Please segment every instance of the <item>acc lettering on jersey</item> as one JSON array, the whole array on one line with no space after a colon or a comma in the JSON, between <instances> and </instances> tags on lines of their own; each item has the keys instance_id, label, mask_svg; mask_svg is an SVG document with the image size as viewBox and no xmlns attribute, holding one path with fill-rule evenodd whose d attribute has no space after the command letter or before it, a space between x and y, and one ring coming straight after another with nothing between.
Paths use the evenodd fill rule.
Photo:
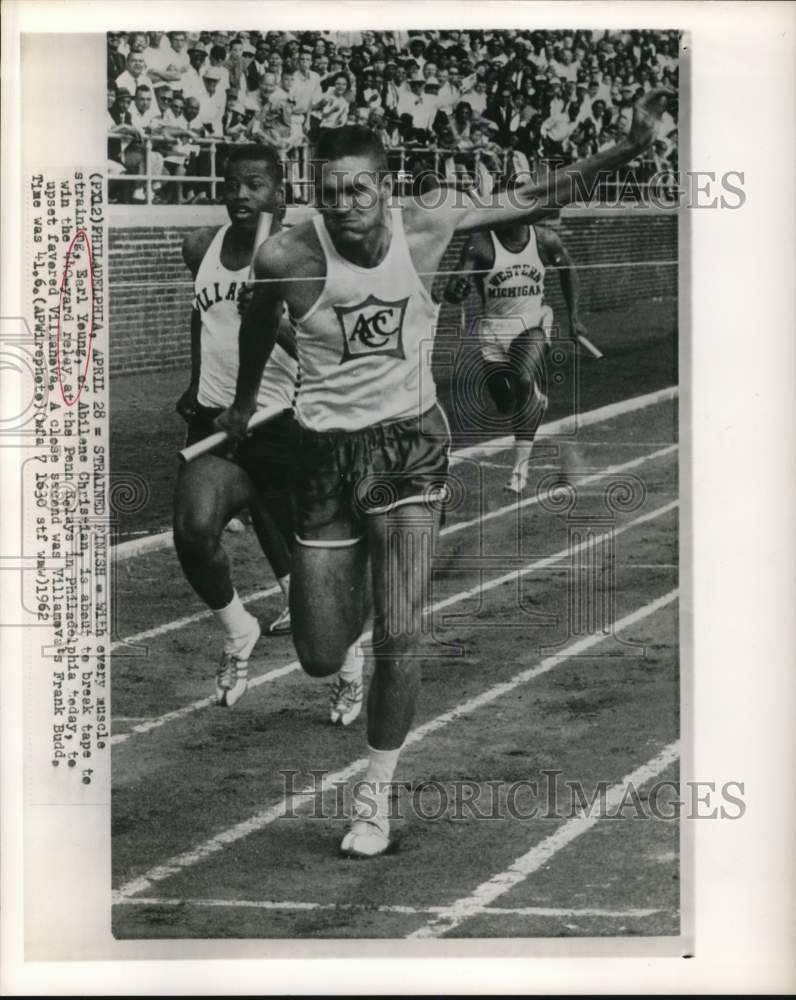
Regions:
<instances>
[{"instance_id":1,"label":"acc lettering on jersey","mask_svg":"<svg viewBox=\"0 0 796 1000\"><path fill-rule=\"evenodd\" d=\"M236 301L239 285L237 281L226 283L214 282L210 285L204 287L196 293L193 303L193 307L201 312L205 312L214 305L223 301Z\"/></svg>"},{"instance_id":2,"label":"acc lettering on jersey","mask_svg":"<svg viewBox=\"0 0 796 1000\"><path fill-rule=\"evenodd\" d=\"M369 295L365 301L356 305L347 307L334 306L343 334L343 348L340 364L361 358L380 355L405 359L403 344L403 327L408 298L391 302Z\"/></svg>"}]
</instances>

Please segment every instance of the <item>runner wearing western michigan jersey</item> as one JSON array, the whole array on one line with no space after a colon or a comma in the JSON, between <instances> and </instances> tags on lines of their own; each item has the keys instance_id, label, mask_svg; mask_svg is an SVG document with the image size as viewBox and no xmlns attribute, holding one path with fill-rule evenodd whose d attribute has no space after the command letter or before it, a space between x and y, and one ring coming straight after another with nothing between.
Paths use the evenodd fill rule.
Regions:
<instances>
[{"instance_id":1,"label":"runner wearing western michigan jersey","mask_svg":"<svg viewBox=\"0 0 796 1000\"><path fill-rule=\"evenodd\" d=\"M174 543L187 580L212 611L224 635L224 647L216 678L216 697L219 704L230 707L245 691L248 658L261 633L259 622L243 606L231 582L229 561L221 543L223 529L233 515L248 506L258 539L287 600L292 542L288 474L294 425L291 410L298 370L289 329L274 347L256 391L256 408L280 408L286 412L241 441L231 452L205 455L179 469L174 501ZM231 224L197 230L186 238L182 254L195 280L195 295L191 320L192 362L191 384L176 405L188 424L187 444L192 444L215 432L213 420L233 401L238 364L239 294L249 274L258 220L263 210L279 215L277 205L282 169L273 151L265 147L238 147L229 158L223 191ZM288 607L268 629L271 634L290 631Z\"/></svg>"},{"instance_id":2,"label":"runner wearing western michigan jersey","mask_svg":"<svg viewBox=\"0 0 796 1000\"><path fill-rule=\"evenodd\" d=\"M473 233L466 243L445 291L445 299L452 303L462 303L469 293L473 275L482 300L484 314L473 323L483 361L486 385L500 412L510 414L515 438L514 468L504 488L520 495L527 484L529 462L535 436L547 407L547 398L544 359L550 340L553 317L552 309L545 302L545 277L548 266L557 268L569 317L570 334L573 339L586 333L578 315L579 283L571 260L558 235L550 229L521 222Z\"/></svg>"},{"instance_id":3,"label":"runner wearing western michigan jersey","mask_svg":"<svg viewBox=\"0 0 796 1000\"><path fill-rule=\"evenodd\" d=\"M611 148L549 176L542 186L527 184L488 196L479 204L454 190L436 190L392 208L392 180L380 140L369 129L349 125L323 134L318 144L315 180L320 215L265 242L255 254L256 290L240 332L240 365L235 403L215 424L235 437L243 432L253 409L261 371L275 341L284 302L295 325L301 378L295 411L300 430L292 488L297 530L290 595L294 642L304 670L320 678L340 670L339 706L351 718L357 712L358 668L351 653L363 629L365 574L370 562L374 606L373 673L368 699L368 763L364 781L355 787L352 823L340 847L346 855L371 858L389 847L388 792L401 749L412 722L420 680L419 644L441 494L447 475L449 439L445 418L437 403L430 361L437 310L428 291L453 234L538 218L544 211L572 200L578 191L572 174L590 186L601 171L615 170L650 143L669 91L661 89L646 94L636 107L631 132Z\"/></svg>"}]
</instances>

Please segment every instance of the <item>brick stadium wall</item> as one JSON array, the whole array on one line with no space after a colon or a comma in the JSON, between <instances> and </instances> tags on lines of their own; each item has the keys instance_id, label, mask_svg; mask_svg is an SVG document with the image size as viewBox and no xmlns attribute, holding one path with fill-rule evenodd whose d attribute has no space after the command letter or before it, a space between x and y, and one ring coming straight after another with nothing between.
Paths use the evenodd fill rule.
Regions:
<instances>
[{"instance_id":1,"label":"brick stadium wall","mask_svg":"<svg viewBox=\"0 0 796 1000\"><path fill-rule=\"evenodd\" d=\"M118 212L110 217L109 252L111 374L119 374L187 366L189 359L189 321L192 285L180 255L184 236L197 226L219 224L226 220L224 208L186 209L182 210L117 206ZM581 273L581 311L585 314L607 310L621 310L639 302L676 297L678 248L677 214L649 209L569 209L563 213L557 229ZM560 317L563 306L558 280L547 282L548 299ZM454 269L461 244L460 239L453 241L443 260L441 271ZM444 325L458 325L460 311L443 305L439 321ZM468 311L478 307L474 295L468 303Z\"/></svg>"}]
</instances>

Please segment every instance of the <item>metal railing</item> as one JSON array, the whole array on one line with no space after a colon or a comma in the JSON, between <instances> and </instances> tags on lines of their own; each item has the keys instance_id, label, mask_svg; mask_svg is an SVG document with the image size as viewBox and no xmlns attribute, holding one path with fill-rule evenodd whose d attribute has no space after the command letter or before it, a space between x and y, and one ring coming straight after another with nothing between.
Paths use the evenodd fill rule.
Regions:
<instances>
[{"instance_id":1,"label":"metal railing","mask_svg":"<svg viewBox=\"0 0 796 1000\"><path fill-rule=\"evenodd\" d=\"M108 177L110 201L148 205L161 203L184 204L186 188L193 193L189 200L217 204L224 201L219 187L224 181L219 162L229 149L252 141L221 137L187 137L184 133L142 136L142 141L109 131L109 141L126 142L125 152L133 145L142 158L143 168L140 172L112 174ZM493 179L506 173L513 151L503 150L498 152L429 146L409 146L386 148L389 167L395 178L398 197L410 193L419 173L429 172L442 181L466 188L477 187L485 177L481 166ZM597 201L642 203L648 200L654 187L657 201L676 203L679 188L675 178L668 184L657 182L653 185L638 179L634 169L625 167L624 174L613 180L602 179L596 184L594 192ZM309 204L312 200L311 145L305 143L288 150L282 160L289 205ZM166 168L170 158L185 157L186 163L198 166L201 161L204 172L188 173L170 172ZM652 161L642 159L643 175ZM160 171L152 169L159 163L154 154L163 159Z\"/></svg>"}]
</instances>

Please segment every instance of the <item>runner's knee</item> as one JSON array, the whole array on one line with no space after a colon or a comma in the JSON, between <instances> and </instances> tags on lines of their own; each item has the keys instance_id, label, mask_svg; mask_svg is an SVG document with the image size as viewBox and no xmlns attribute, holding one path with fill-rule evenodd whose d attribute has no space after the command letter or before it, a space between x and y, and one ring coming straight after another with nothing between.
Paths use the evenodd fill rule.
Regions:
<instances>
[{"instance_id":1,"label":"runner's knee","mask_svg":"<svg viewBox=\"0 0 796 1000\"><path fill-rule=\"evenodd\" d=\"M174 523L174 540L177 547L183 550L189 550L196 553L213 550L219 542L223 526L212 513L194 509L182 509L178 508L175 512Z\"/></svg>"},{"instance_id":2,"label":"runner's knee","mask_svg":"<svg viewBox=\"0 0 796 1000\"><path fill-rule=\"evenodd\" d=\"M303 640L296 628L293 632L294 643L300 664L305 673L313 677L323 678L338 672L342 666L348 648L336 649L329 643L317 644Z\"/></svg>"}]
</instances>

